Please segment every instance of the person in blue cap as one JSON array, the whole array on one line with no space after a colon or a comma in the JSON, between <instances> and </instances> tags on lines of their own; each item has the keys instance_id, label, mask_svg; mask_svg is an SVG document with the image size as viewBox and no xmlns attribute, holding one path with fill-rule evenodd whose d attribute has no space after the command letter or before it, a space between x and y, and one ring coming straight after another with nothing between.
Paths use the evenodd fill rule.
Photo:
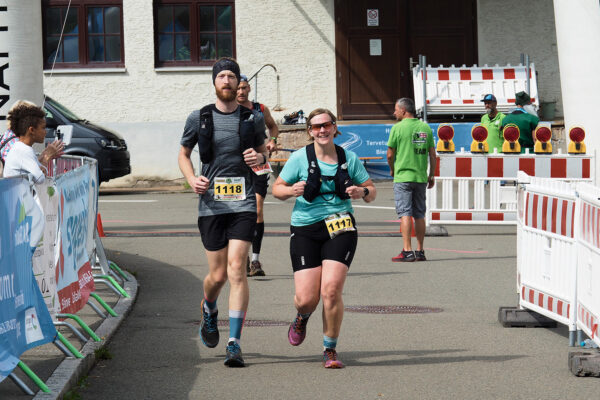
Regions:
<instances>
[{"instance_id":1,"label":"person in blue cap","mask_svg":"<svg viewBox=\"0 0 600 400\"><path fill-rule=\"evenodd\" d=\"M502 145L504 141L500 128L505 115L497 109L497 98L492 94L486 94L481 101L484 103L485 111L486 112L481 118L481 124L487 128L488 134L487 142L489 147L489 153L494 153L494 149L496 148L499 154L502 150Z\"/></svg>"}]
</instances>

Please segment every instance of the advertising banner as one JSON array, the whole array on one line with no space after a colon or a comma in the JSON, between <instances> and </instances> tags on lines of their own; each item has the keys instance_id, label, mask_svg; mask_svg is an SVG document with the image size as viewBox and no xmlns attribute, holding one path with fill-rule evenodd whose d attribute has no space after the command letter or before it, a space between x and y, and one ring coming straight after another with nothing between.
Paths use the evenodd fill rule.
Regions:
<instances>
[{"instance_id":1,"label":"advertising banner","mask_svg":"<svg viewBox=\"0 0 600 400\"><path fill-rule=\"evenodd\" d=\"M59 194L58 227L58 256L55 273L59 304L61 313L76 313L85 305L89 298L89 294L95 290L89 255L87 251L87 235L89 227L89 205L90 169L84 166L61 175L56 178L56 184Z\"/></svg>"},{"instance_id":2,"label":"advertising banner","mask_svg":"<svg viewBox=\"0 0 600 400\"><path fill-rule=\"evenodd\" d=\"M88 227L86 241L87 254L91 256L95 248L95 242L94 235L96 228L97 214L98 186L98 181L97 164L96 160L86 158L83 166L88 168L90 172L89 187L89 191L88 195L89 199Z\"/></svg>"},{"instance_id":3,"label":"advertising banner","mask_svg":"<svg viewBox=\"0 0 600 400\"><path fill-rule=\"evenodd\" d=\"M59 310L55 277L56 256L58 253L56 250L58 235L58 207L59 199L57 189L52 179L48 178L44 183L35 185L38 200L43 212L45 219L45 224L42 238L37 245L32 259L33 267L33 272L45 302L51 315L54 319Z\"/></svg>"},{"instance_id":4,"label":"advertising banner","mask_svg":"<svg viewBox=\"0 0 600 400\"><path fill-rule=\"evenodd\" d=\"M43 216L31 193L27 179L13 178L11 179L0 179L0 239L0 381L7 377L19 362L20 355L29 349L53 341L56 336L56 331L32 271L32 256L42 234Z\"/></svg>"}]
</instances>

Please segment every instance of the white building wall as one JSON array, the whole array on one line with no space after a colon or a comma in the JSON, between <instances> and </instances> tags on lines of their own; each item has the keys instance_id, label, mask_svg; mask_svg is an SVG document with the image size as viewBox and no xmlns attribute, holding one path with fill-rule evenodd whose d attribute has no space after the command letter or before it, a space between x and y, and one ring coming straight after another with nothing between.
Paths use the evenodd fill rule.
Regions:
<instances>
[{"instance_id":1,"label":"white building wall","mask_svg":"<svg viewBox=\"0 0 600 400\"><path fill-rule=\"evenodd\" d=\"M211 67L167 69L154 69L154 44L152 0L128 0L123 2L125 69L100 72L89 69L76 72L58 71L44 73L44 92L65 105L81 117L115 130L122 134L127 141L131 155L132 174L109 183L116 184L152 177L163 179L174 179L182 177L176 162L183 125L188 114L193 110L215 100ZM333 0L292 0L288 1L264 0L237 0L235 6L237 58L243 73L250 76L266 63L276 66L279 76L279 104L284 110L273 113L277 119L289 112L302 109L307 113L317 107L326 107L336 112L336 97L333 6ZM259 75L258 100L271 108L278 105L276 73L271 69L266 67Z\"/></svg>"},{"instance_id":2,"label":"white building wall","mask_svg":"<svg viewBox=\"0 0 600 400\"><path fill-rule=\"evenodd\" d=\"M563 116L559 69L553 4L553 0L505 0L501 1L487 0L478 0L477 8L478 12L478 44L479 64L498 65L516 65L520 63L520 53L530 54L530 61L534 63L538 73L537 80L539 96L542 103L549 102L556 102L556 116Z\"/></svg>"}]
</instances>

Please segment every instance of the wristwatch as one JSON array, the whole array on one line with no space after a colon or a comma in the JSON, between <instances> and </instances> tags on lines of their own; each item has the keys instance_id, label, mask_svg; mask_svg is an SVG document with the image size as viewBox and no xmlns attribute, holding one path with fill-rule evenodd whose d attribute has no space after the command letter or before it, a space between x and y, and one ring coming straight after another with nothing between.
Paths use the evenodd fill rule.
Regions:
<instances>
[{"instance_id":1,"label":"wristwatch","mask_svg":"<svg viewBox=\"0 0 600 400\"><path fill-rule=\"evenodd\" d=\"M369 195L370 192L368 188L367 187L363 187L364 196L362 197L364 198Z\"/></svg>"}]
</instances>

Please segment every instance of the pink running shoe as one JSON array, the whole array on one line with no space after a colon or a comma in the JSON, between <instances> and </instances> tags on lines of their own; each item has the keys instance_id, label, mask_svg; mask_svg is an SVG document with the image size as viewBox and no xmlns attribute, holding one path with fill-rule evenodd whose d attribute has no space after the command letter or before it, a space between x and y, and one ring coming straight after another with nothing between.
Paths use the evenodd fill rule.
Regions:
<instances>
[{"instance_id":1,"label":"pink running shoe","mask_svg":"<svg viewBox=\"0 0 600 400\"><path fill-rule=\"evenodd\" d=\"M290 344L294 346L298 346L304 341L306 334L306 327L308 320L308 318L305 319L300 315L298 313L295 319L290 326L288 332L288 339Z\"/></svg>"},{"instance_id":2,"label":"pink running shoe","mask_svg":"<svg viewBox=\"0 0 600 400\"><path fill-rule=\"evenodd\" d=\"M337 350L328 348L324 351L323 356L323 364L325 368L336 369L344 368L344 364L339 360L338 360L336 351Z\"/></svg>"}]
</instances>

